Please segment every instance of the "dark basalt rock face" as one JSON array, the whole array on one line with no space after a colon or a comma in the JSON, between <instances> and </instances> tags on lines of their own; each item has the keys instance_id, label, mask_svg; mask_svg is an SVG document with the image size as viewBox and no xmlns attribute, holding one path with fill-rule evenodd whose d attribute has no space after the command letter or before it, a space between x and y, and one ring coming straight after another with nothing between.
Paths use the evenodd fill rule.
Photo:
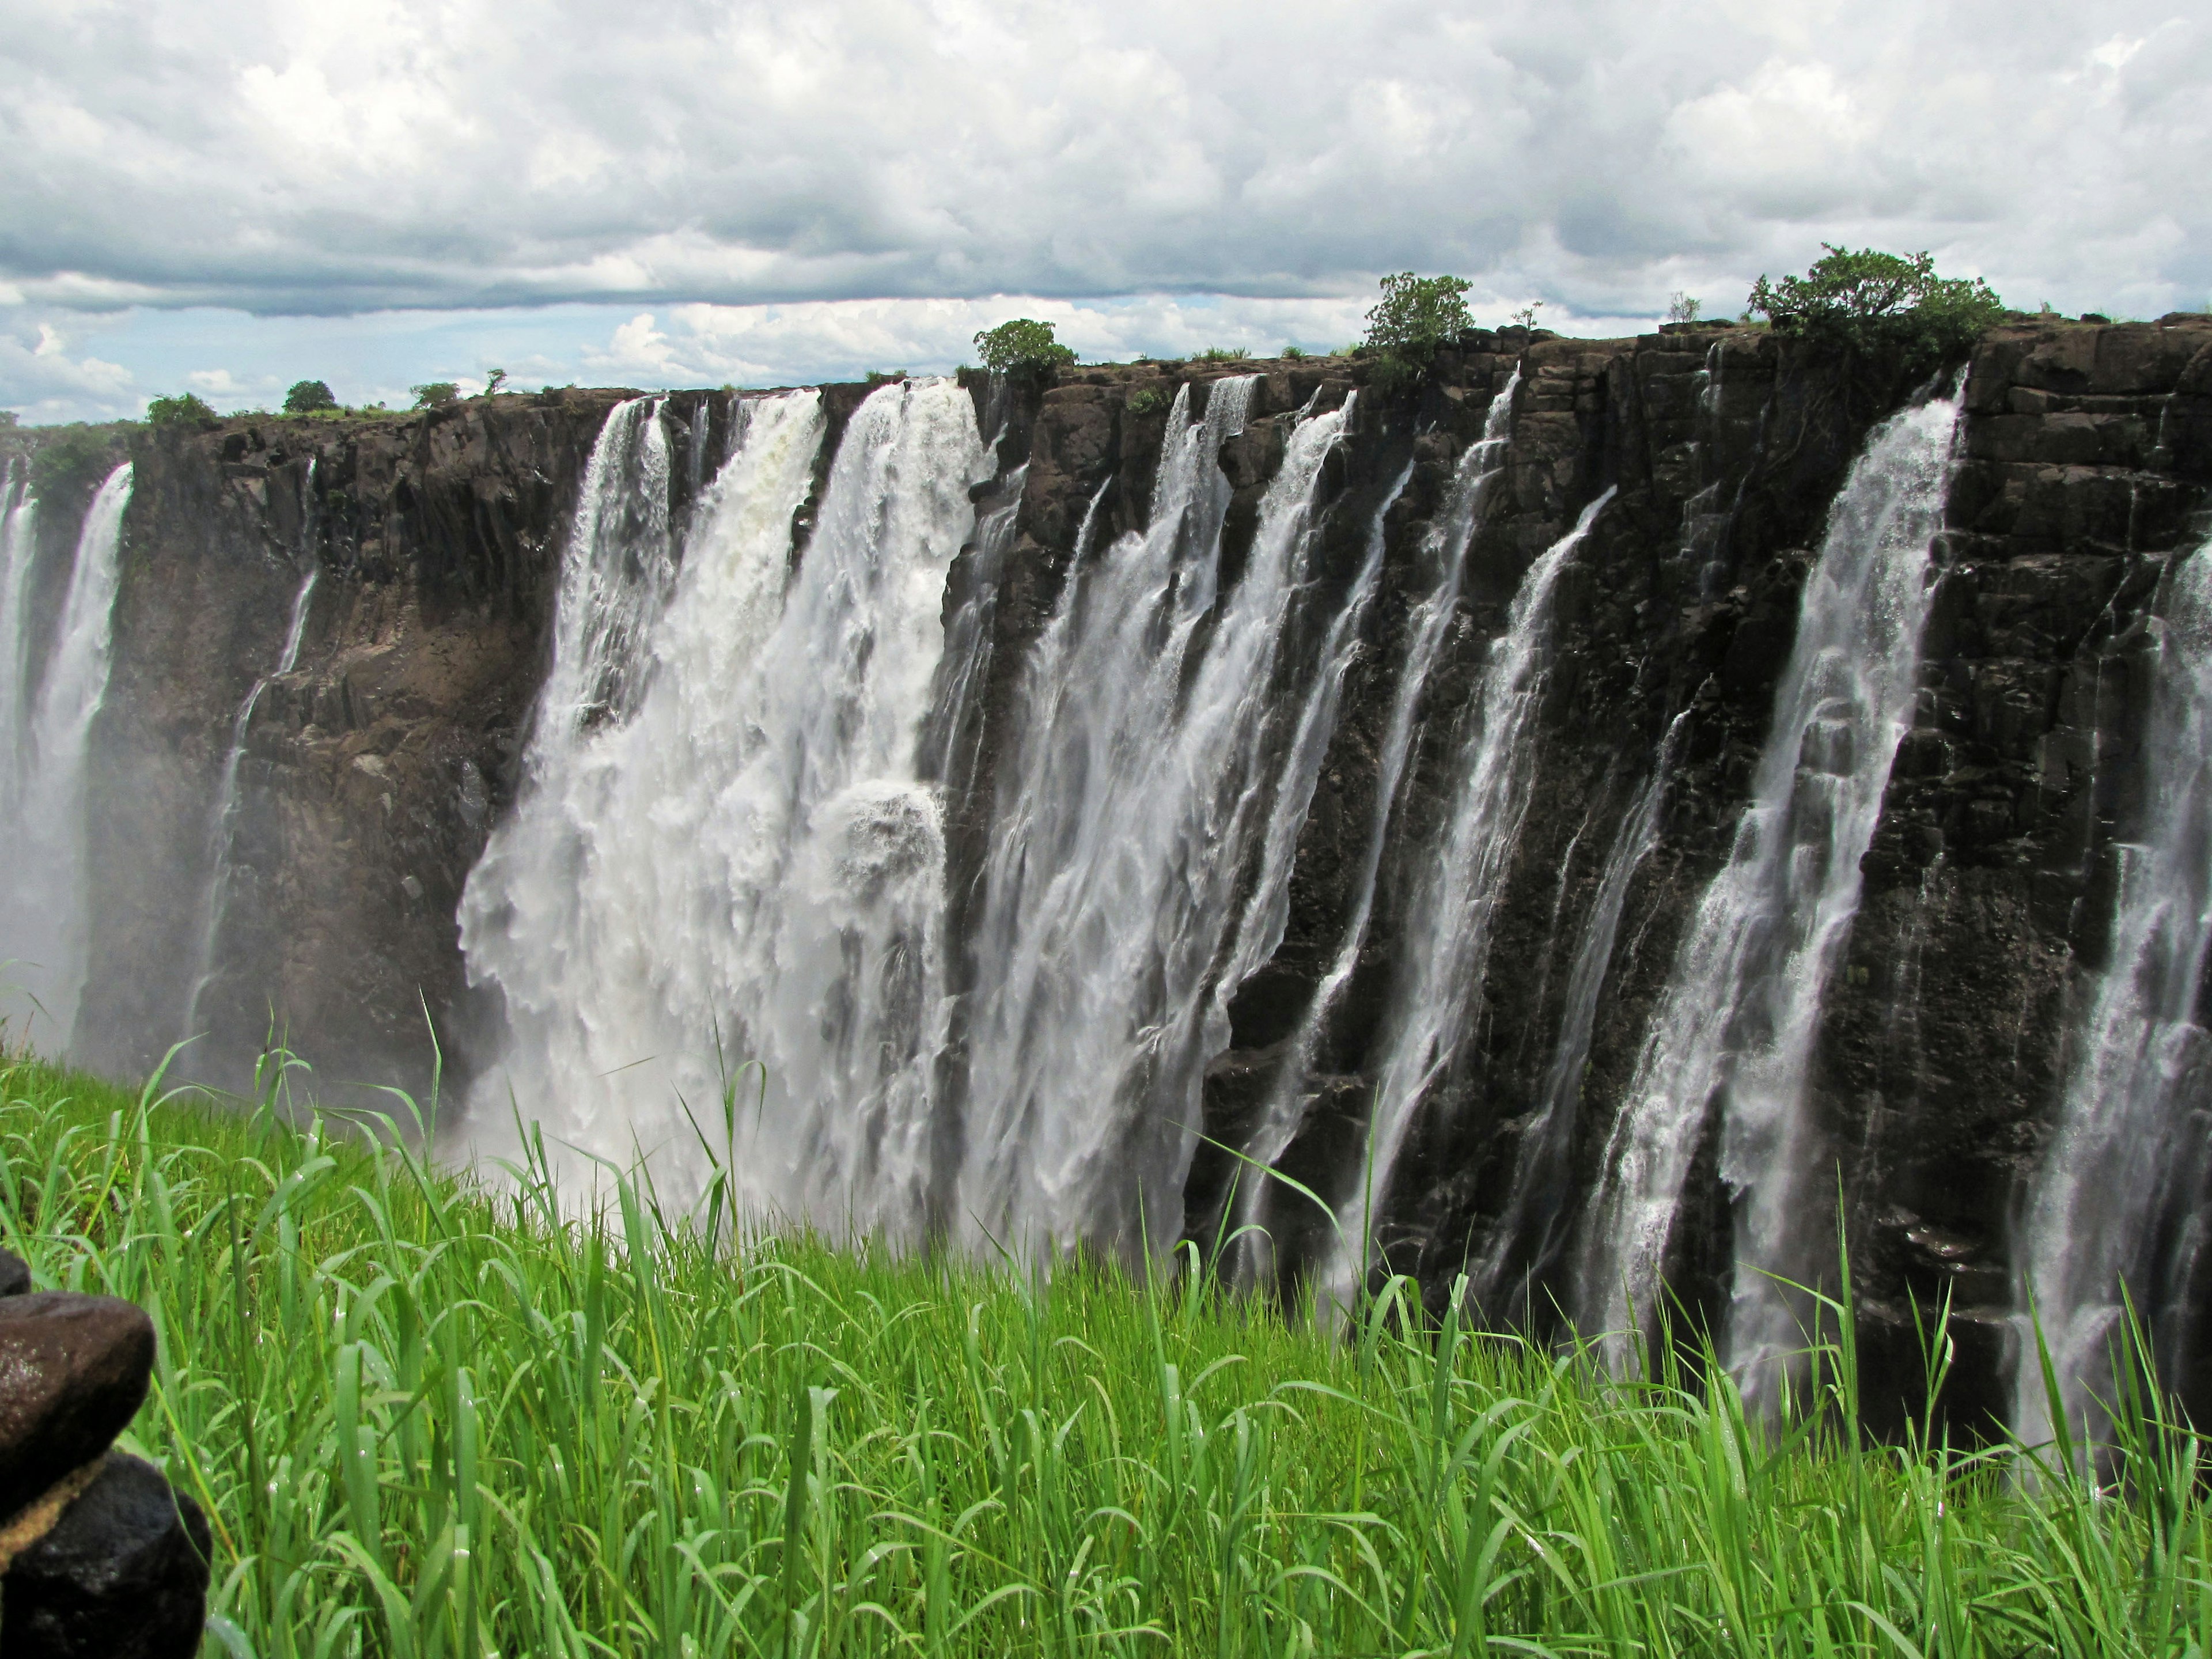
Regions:
<instances>
[{"instance_id":1,"label":"dark basalt rock face","mask_svg":"<svg viewBox=\"0 0 2212 1659\"><path fill-rule=\"evenodd\" d=\"M1534 775L1470 1030L1416 1121L1380 1218L1389 1260L1441 1297L1512 1207L1523 1139L1541 1113L1572 966L1615 835L1675 729L1657 841L1629 881L1569 1124L1524 1238L1503 1241L1528 1319L1540 1326L1679 937L1735 835L1828 508L1871 427L1917 390L1877 364L1824 357L1756 330L1686 325L1633 340L1578 341L1515 330L1468 334L1419 385L1386 392L1346 359L1075 369L1047 384L970 385L1000 471L975 495L1005 539L964 552L947 584L946 622L981 628L988 647L972 708L943 753L955 989L1024 664L1078 553L1146 521L1160 441L1177 388L1256 372L1249 425L1222 453L1232 495L1224 575L1237 569L1296 413L1361 397L1320 485L1321 571L1287 637L1309 657L1391 488L1383 574L1297 853L1282 944L1232 1002L1231 1044L1210 1070L1200 1128L1234 1146L1248 1131L1350 915L1425 542L1492 395L1519 368L1508 461L1471 548L1459 611L1423 698L1364 951L1322 1042L1320 1098L1283 1168L1334 1198L1358 1172L1394 949L1407 927L1411 859L1449 811L1452 740L1523 573L1603 489L1618 489L1560 580ZM273 1018L329 1079L424 1082L423 1006L464 1066L471 1018L455 943L454 901L494 818L507 805L545 657L563 530L611 392L482 400L405 422L252 422L143 445L127 534L114 684L97 733L98 912L86 1058L119 1073L146 1069L176 1033L187 988L142 969L185 960L216 775L240 700L275 657L307 553L322 567L298 667L269 686L247 732L237 894L205 1020L248 1060ZM2142 779L2148 612L2163 563L2199 538L2212 472L2212 324L2177 317L2160 325L2023 324L1996 330L1976 352L1914 726L1900 747L1846 953L1829 988L1812 1079L1826 1158L1838 1165L1873 1395L1901 1402L1919 1374L1909 1305L1953 1294L1961 1346L1953 1404L1967 1413L1995 1404L2010 1294L2008 1221L2058 1101L2067 1032L2101 951L2113 896L2112 837ZM1706 1144L1669 1247L1669 1282L1694 1310L1725 1306L1731 1203ZM702 449L675 467L680 514L726 443L726 399L677 394ZM1201 1142L1188 1183L1185 1228L1211 1238L1235 1164ZM957 1156L962 1045L955 1012L940 1159ZM1291 1258L1316 1245L1291 1206L1273 1214ZM833 428L866 392L831 388Z\"/></svg>"},{"instance_id":2,"label":"dark basalt rock face","mask_svg":"<svg viewBox=\"0 0 2212 1659\"><path fill-rule=\"evenodd\" d=\"M125 1453L110 1452L91 1483L46 1535L16 1558L0 1583L0 1626L9 1659L188 1659L199 1651L213 1541L207 1520L196 1501L174 1489L151 1464Z\"/></svg>"},{"instance_id":3,"label":"dark basalt rock face","mask_svg":"<svg viewBox=\"0 0 2212 1659\"><path fill-rule=\"evenodd\" d=\"M149 1317L132 1303L110 1297L46 1291L0 1298L0 1520L13 1515L69 1474L95 1459L130 1421L146 1395L155 1356L155 1334Z\"/></svg>"}]
</instances>

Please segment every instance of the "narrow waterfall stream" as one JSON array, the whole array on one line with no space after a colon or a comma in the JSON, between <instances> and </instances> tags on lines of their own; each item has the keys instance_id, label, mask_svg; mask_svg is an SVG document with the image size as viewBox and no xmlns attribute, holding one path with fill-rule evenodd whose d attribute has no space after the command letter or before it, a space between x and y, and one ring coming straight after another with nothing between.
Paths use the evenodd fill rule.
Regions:
<instances>
[{"instance_id":1,"label":"narrow waterfall stream","mask_svg":"<svg viewBox=\"0 0 2212 1659\"><path fill-rule=\"evenodd\" d=\"M1218 571L1229 486L1218 462L1222 442L1244 429L1255 380L1243 375L1214 381L1195 422L1186 386L1170 412L1149 523L1074 570L1026 672L1017 753L1002 776L981 923L959 1195L975 1225L1031 1246L1081 1237L1171 1243L1181 1223L1181 1181L1190 1156L1200 1072L1226 1037L1221 1007L1263 947L1294 836L1320 763L1304 709L1342 675L1334 660L1321 665L1285 743L1272 745L1269 699L1285 623L1309 571L1315 483L1346 422L1346 409L1299 421L1263 501L1245 570L1224 594ZM1247 912L1261 918L1239 939L1238 887L1255 854L1263 861ZM1348 646L1336 632L1325 649L1333 659Z\"/></svg>"},{"instance_id":2,"label":"narrow waterfall stream","mask_svg":"<svg viewBox=\"0 0 2212 1659\"><path fill-rule=\"evenodd\" d=\"M1820 1179L1817 1140L1807 1115L1807 1075L1826 983L1858 904L1861 861L1875 827L1893 758L1912 714L1922 630L1930 599L1930 550L1944 511L1959 404L1946 398L1902 412L1874 430L1837 499L1801 602L1796 637L1777 690L1771 725L1728 864L1709 885L1685 933L1610 1137L1577 1267L1578 1324L1586 1334L1607 1334L1621 1356L1628 1333L1656 1306L1662 1259L1711 1104L1720 1097L1720 1173L1735 1197L1735 1268L1725 1352L1748 1377L1798 1344L1797 1310L1767 1275L1804 1279L1833 1243L1805 1178Z\"/></svg>"},{"instance_id":3,"label":"narrow waterfall stream","mask_svg":"<svg viewBox=\"0 0 2212 1659\"><path fill-rule=\"evenodd\" d=\"M1420 1106L1465 1039L1488 957L1493 916L1527 808L1534 758L1535 718L1548 680L1554 593L1559 577L1615 493L1610 487L1584 508L1573 527L1528 567L1511 604L1504 632L1492 642L1453 769L1452 812L1416 882L1408 930L1393 977L1364 1166L1336 1206L1334 1248L1318 1279L1322 1301L1352 1307L1374 1259L1375 1225L1390 1200L1397 1161Z\"/></svg>"},{"instance_id":4,"label":"narrow waterfall stream","mask_svg":"<svg viewBox=\"0 0 2212 1659\"><path fill-rule=\"evenodd\" d=\"M543 1123L549 1146L623 1161L642 1152L673 1200L693 1198L705 1180L691 1120L710 1129L748 1206L902 1237L920 1226L926 1197L930 1066L942 1024L942 841L937 799L917 772L921 728L943 649L939 613L946 570L972 525L968 489L987 472L969 398L949 380L881 387L854 412L830 468L814 530L792 572L793 516L807 499L825 424L819 393L805 391L741 403L735 445L679 550L669 526L665 437L658 406L641 399L611 413L592 461L560 595L554 663L532 742L523 798L470 878L460 914L471 979L502 993L509 1035L501 1064L479 1083L470 1115L481 1149L515 1154L507 1104ZM741 1058L761 1062L766 1093L732 1122L721 1112L726 1071Z\"/></svg>"},{"instance_id":5,"label":"narrow waterfall stream","mask_svg":"<svg viewBox=\"0 0 2212 1659\"><path fill-rule=\"evenodd\" d=\"M11 1036L31 1034L41 1017L46 1030L40 1045L58 1054L69 1051L86 967L88 924L84 835L90 732L109 680L113 608L119 581L122 519L131 497L133 471L127 463L112 471L93 498L77 540L53 647L28 715L25 784L12 821L10 880L0 891L0 938L15 963L7 971L17 991L9 1000ZM35 1012L24 1002L23 993L38 998Z\"/></svg>"},{"instance_id":6,"label":"narrow waterfall stream","mask_svg":"<svg viewBox=\"0 0 2212 1659\"><path fill-rule=\"evenodd\" d=\"M270 684L292 672L297 662L321 568L315 560L310 529L303 553L307 569L295 593L277 659L270 672L256 678L234 716L209 821L206 854L207 877L197 914L193 938L197 947L178 1037L187 1041L201 1034L201 1004L217 969L221 936L229 906L238 827L240 775L252 716ZM310 460L304 496L312 516L313 462Z\"/></svg>"},{"instance_id":7,"label":"narrow waterfall stream","mask_svg":"<svg viewBox=\"0 0 2212 1659\"><path fill-rule=\"evenodd\" d=\"M1457 464L1443 514L1420 549L1430 585L1408 617L1405 659L1396 681L1378 762L1374 809L1353 890L1358 896L1337 951L1303 1014L1260 1122L1244 1152L1255 1167L1271 1168L1281 1158L1313 1105L1312 1075L1321 1040L1364 949L1390 827L1415 734L1415 715L1458 606L1467 555L1492 489L1504 469L1519 375L1517 368L1490 401L1481 439L1468 447ZM1249 1165L1238 1183L1236 1275L1247 1286L1270 1279L1276 1272L1271 1219L1280 1200L1274 1182L1260 1178ZM1370 534L1370 558L1382 555L1385 518L1411 473L1401 476L1375 517Z\"/></svg>"},{"instance_id":8,"label":"narrow waterfall stream","mask_svg":"<svg viewBox=\"0 0 2212 1659\"><path fill-rule=\"evenodd\" d=\"M1574 956L1565 991L1561 1025L1543 1082L1535 1118L1522 1133L1516 1152L1510 1201L1469 1269L1470 1295L1499 1328L1531 1325L1547 1316L1534 1304L1565 1247L1573 1206L1570 1164L1580 1116L1584 1070L1632 879L1659 842L1662 809L1686 715L1677 715L1663 738L1648 776L1612 842Z\"/></svg>"},{"instance_id":9,"label":"narrow waterfall stream","mask_svg":"<svg viewBox=\"0 0 2212 1659\"><path fill-rule=\"evenodd\" d=\"M29 683L29 623L27 599L36 549L37 501L30 493L24 469L10 459L0 486L0 823L12 823L20 810L29 756L29 720L32 691Z\"/></svg>"},{"instance_id":10,"label":"narrow waterfall stream","mask_svg":"<svg viewBox=\"0 0 2212 1659\"><path fill-rule=\"evenodd\" d=\"M2144 750L2155 758L2135 838L2118 847L2120 878L2106 962L2078 1034L2057 1124L2030 1191L2015 1250L2033 1306L2020 1308L2013 1426L2029 1444L2049 1438L2054 1427L2029 1316L2039 1320L2058 1383L2060 1407L2078 1442L2097 1437L2103 1425L2094 1401L2112 1382L2107 1349L2121 1341L2124 1291L2166 1358L2179 1349L2175 1326L2185 1310L2188 1277L2159 1245L2183 1173L2198 1164L2206 1069L2212 1054L2197 1005L2208 955L2212 953L2212 542L2182 558L2167 576Z\"/></svg>"}]
</instances>

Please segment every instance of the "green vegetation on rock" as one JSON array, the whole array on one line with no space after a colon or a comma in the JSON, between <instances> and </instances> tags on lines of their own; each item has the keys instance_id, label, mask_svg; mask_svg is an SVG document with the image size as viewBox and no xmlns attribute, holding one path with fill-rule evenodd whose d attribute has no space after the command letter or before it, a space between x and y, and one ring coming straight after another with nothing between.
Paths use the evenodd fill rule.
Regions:
<instances>
[{"instance_id":1,"label":"green vegetation on rock","mask_svg":"<svg viewBox=\"0 0 2212 1659\"><path fill-rule=\"evenodd\" d=\"M1901 256L1869 249L1856 251L1823 243L1824 254L1802 276L1787 276L1776 283L1762 275L1750 293L1747 315L1765 318L1776 333L1864 353L1895 353L1913 366L1926 367L1963 360L1983 333L2005 316L2003 303L1984 280L1940 277L1928 252Z\"/></svg>"},{"instance_id":2,"label":"green vegetation on rock","mask_svg":"<svg viewBox=\"0 0 2212 1659\"><path fill-rule=\"evenodd\" d=\"M203 428L216 423L220 417L213 408L194 393L186 392L179 394L155 397L149 401L145 417L147 423L155 428Z\"/></svg>"},{"instance_id":3,"label":"green vegetation on rock","mask_svg":"<svg viewBox=\"0 0 2212 1659\"><path fill-rule=\"evenodd\" d=\"M410 386L410 390L415 399L413 409L419 410L442 408L456 401L459 397L458 383L447 381L427 383Z\"/></svg>"},{"instance_id":4,"label":"green vegetation on rock","mask_svg":"<svg viewBox=\"0 0 2212 1659\"><path fill-rule=\"evenodd\" d=\"M1375 377L1385 387L1407 383L1424 374L1439 349L1453 342L1473 324L1463 297L1471 286L1467 280L1449 275L1424 277L1407 271L1381 278L1382 298L1366 314L1368 329L1358 351L1375 360Z\"/></svg>"},{"instance_id":5,"label":"green vegetation on rock","mask_svg":"<svg viewBox=\"0 0 2212 1659\"><path fill-rule=\"evenodd\" d=\"M320 380L302 380L293 385L287 392L283 404L285 413L300 414L337 410L340 406L327 383Z\"/></svg>"},{"instance_id":6,"label":"green vegetation on rock","mask_svg":"<svg viewBox=\"0 0 2212 1659\"><path fill-rule=\"evenodd\" d=\"M975 334L973 338L985 368L994 373L1006 374L1018 371L1049 371L1073 365L1077 361L1074 350L1056 342L1054 324L1027 319L1016 319Z\"/></svg>"},{"instance_id":7,"label":"green vegetation on rock","mask_svg":"<svg viewBox=\"0 0 2212 1659\"><path fill-rule=\"evenodd\" d=\"M1771 1426L1750 1417L1725 1377L1607 1382L1591 1363L1431 1322L1403 1281L1368 1301L1344 1342L1218 1297L1194 1251L1174 1285L1070 1260L1036 1279L960 1261L732 1230L717 1146L744 1131L734 1097L701 1137L705 1205L679 1215L641 1182L605 1172L596 1203L554 1188L539 1153L495 1188L451 1175L325 1117L283 1121L283 1074L256 1111L195 1110L24 1061L0 1067L0 1223L41 1285L118 1293L149 1309L161 1335L155 1389L125 1439L206 1506L216 1534L210 1651L266 1658L768 1655L778 1659L996 1656L1807 1656L2195 1655L2212 1645L2212 1524L2195 1436L2124 1395L2119 1449L2101 1485L2052 1465L2025 1482L2010 1453L1960 1450L1937 1432L1881 1447L1862 1434L1849 1339L1821 1351L1818 1384Z\"/></svg>"}]
</instances>

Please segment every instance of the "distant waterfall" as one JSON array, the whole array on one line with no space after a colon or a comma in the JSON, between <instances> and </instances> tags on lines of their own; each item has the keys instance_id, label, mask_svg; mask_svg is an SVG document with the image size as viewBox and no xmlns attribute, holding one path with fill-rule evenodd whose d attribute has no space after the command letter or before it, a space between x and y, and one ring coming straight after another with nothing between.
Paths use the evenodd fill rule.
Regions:
<instances>
[{"instance_id":1,"label":"distant waterfall","mask_svg":"<svg viewBox=\"0 0 2212 1659\"><path fill-rule=\"evenodd\" d=\"M1323 1034L1365 946L1389 830L1415 733L1415 715L1459 605L1467 554L1495 482L1503 473L1519 374L1517 368L1490 402L1482 437L1462 455L1440 520L1423 540L1420 555L1430 586L1407 617L1405 649L1377 765L1374 806L1354 890L1358 896L1338 950L1309 1003L1245 1154L1260 1168L1272 1168L1293 1141L1312 1104L1311 1079ZM1247 1284L1260 1281L1274 1268L1267 1223L1279 1200L1273 1183L1249 1165L1237 1178L1238 1228L1238 1273ZM1411 476L1404 473L1376 513L1369 534L1369 562L1380 563L1387 514Z\"/></svg>"},{"instance_id":2,"label":"distant waterfall","mask_svg":"<svg viewBox=\"0 0 2212 1659\"><path fill-rule=\"evenodd\" d=\"M1394 971L1364 1168L1352 1172L1351 1192L1338 1201L1334 1253L1320 1279L1322 1299L1351 1307L1371 1264L1375 1222L1391 1196L1392 1177L1417 1111L1460 1048L1487 963L1494 915L1528 805L1534 758L1535 720L1549 677L1554 594L1559 577L1615 492L1610 488L1586 507L1573 527L1529 567L1512 602L1504 632L1492 642L1453 771L1450 814L1407 904L1407 931Z\"/></svg>"},{"instance_id":3,"label":"distant waterfall","mask_svg":"<svg viewBox=\"0 0 2212 1659\"><path fill-rule=\"evenodd\" d=\"M1346 419L1343 410L1300 421L1267 493L1243 574L1225 594L1219 588L1221 538L1230 487L1217 462L1222 441L1244 428L1254 377L1213 381L1201 420L1190 419L1190 387L1181 389L1168 423L1148 526L1077 565L1026 669L1017 745L1002 773L979 927L959 1198L976 1225L1032 1245L1087 1237L1134 1243L1140 1221L1158 1245L1176 1237L1202 1066L1226 1041L1225 999L1273 942L1266 917L1288 872L1288 840L1303 817L1318 763L1304 712L1342 670L1323 663L1285 742L1269 707L1285 623L1310 574L1314 489ZM1238 896L1256 857L1255 891L1240 911Z\"/></svg>"},{"instance_id":4,"label":"distant waterfall","mask_svg":"<svg viewBox=\"0 0 2212 1659\"><path fill-rule=\"evenodd\" d=\"M1753 1376L1797 1343L1796 1310L1766 1275L1805 1279L1833 1241L1804 1217L1821 1215L1818 1141L1807 1109L1807 1078L1825 986L1859 902L1861 861L1875 830L1893 756L1912 716L1922 632L1932 589L1930 559L1950 475L1957 402L1941 398L1895 416L1874 431L1833 506L1818 559L1805 586L1793 651L1778 688L1773 720L1728 864L1709 886L1684 935L1610 1138L1578 1269L1579 1327L1619 1339L1656 1308L1663 1255L1711 1102L1721 1094L1721 1174L1735 1198L1735 1255L1727 1346L1732 1363Z\"/></svg>"},{"instance_id":5,"label":"distant waterfall","mask_svg":"<svg viewBox=\"0 0 2212 1659\"><path fill-rule=\"evenodd\" d=\"M39 1001L43 1015L26 1010L22 996L11 996L11 1036L47 1029L43 1047L65 1054L71 1040L88 953L86 822L89 733L109 678L113 606L120 576L121 524L131 492L132 468L125 463L110 475L92 500L78 538L53 647L28 715L23 787L12 816L8 884L0 892L0 960L12 960L2 976ZM30 538L9 536L8 585L18 583L17 562L28 562Z\"/></svg>"},{"instance_id":6,"label":"distant waterfall","mask_svg":"<svg viewBox=\"0 0 2212 1659\"><path fill-rule=\"evenodd\" d=\"M2107 1346L2122 1341L2124 1286L2147 1328L2160 1339L2172 1334L2171 1316L2189 1291L2187 1269L2159 1239L2172 1216L2179 1176L2201 1162L2206 1067L2212 1056L2197 1002L2212 937L2212 542L2179 562L2168 579L2144 750L2148 786L2136 839L2117 848L2121 873L2106 963L2078 1036L2057 1126L2031 1190L2017 1251L2053 1363L2069 1425L2078 1437L2101 1427L2088 1419L2093 1395L2111 1384ZM2052 1431L2039 1359L2023 1305L2015 1382L2014 1429L2032 1444ZM2183 1253L2202 1244L2184 1228Z\"/></svg>"},{"instance_id":7,"label":"distant waterfall","mask_svg":"<svg viewBox=\"0 0 2212 1659\"><path fill-rule=\"evenodd\" d=\"M28 592L35 556L37 504L16 462L10 459L0 484L0 823L14 823L19 808L29 756L30 714Z\"/></svg>"},{"instance_id":8,"label":"distant waterfall","mask_svg":"<svg viewBox=\"0 0 2212 1659\"><path fill-rule=\"evenodd\" d=\"M479 1147L512 1154L508 1110L542 1122L548 1144L622 1161L642 1151L673 1200L695 1196L702 1177L692 1119L732 1160L746 1204L836 1225L910 1235L923 1212L933 1056L943 1027L942 840L938 799L917 773L921 727L942 653L945 574L974 522L967 490L988 471L969 398L950 380L884 386L854 411L832 465L813 532L791 572L793 516L807 499L825 422L818 393L797 392L742 403L736 444L679 550L669 526L666 440L657 404L640 399L612 412L592 457L563 574L553 665L532 739L522 797L470 878L460 910L470 978L503 994L508 1032L502 1063L479 1082L470 1114ZM720 1145L724 1060L762 1062L768 1094L738 1115L735 1147Z\"/></svg>"},{"instance_id":9,"label":"distant waterfall","mask_svg":"<svg viewBox=\"0 0 2212 1659\"><path fill-rule=\"evenodd\" d=\"M207 877L196 916L193 937L196 948L179 1037L187 1041L202 1034L201 1004L216 970L221 935L229 907L240 805L240 774L253 714L268 686L295 668L321 568L314 556L311 529L303 554L307 569L296 591L276 662L269 673L256 678L234 716L209 821L205 853ZM307 472L307 523L312 527L313 461L309 461Z\"/></svg>"}]
</instances>

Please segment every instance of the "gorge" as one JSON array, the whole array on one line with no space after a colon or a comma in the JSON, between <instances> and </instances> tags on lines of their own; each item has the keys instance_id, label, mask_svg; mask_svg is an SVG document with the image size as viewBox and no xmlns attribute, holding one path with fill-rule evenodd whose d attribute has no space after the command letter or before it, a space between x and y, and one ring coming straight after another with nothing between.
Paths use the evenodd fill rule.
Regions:
<instances>
[{"instance_id":1,"label":"gorge","mask_svg":"<svg viewBox=\"0 0 2212 1659\"><path fill-rule=\"evenodd\" d=\"M574 1179L642 1154L670 1200L691 1200L719 1159L748 1207L917 1243L1221 1251L1237 1278L1347 1295L1387 1267L1502 1329L1626 1331L1671 1294L1754 1381L1806 1312L1769 1274L1834 1285L1836 1238L1848 1239L1870 1410L1917 1410L1921 1312L1951 1298L1959 1357L1944 1403L1960 1420L2036 1425L2023 1277L2071 1375L2090 1376L2126 1280L2191 1409L2212 1407L2200 1002L2212 924L2204 551L2212 520L2212 322L2179 314L2155 325L2023 321L1990 332L1960 376L1927 383L1751 329L1686 324L1629 341L1472 331L1409 386L1352 359L1129 365L762 393L563 391L476 398L403 419L256 419L120 437L98 465L34 488L37 434L15 441L0 539L0 778L10 1033L112 1075L145 1075L184 1037L179 1073L240 1089L272 1042L304 1055L331 1100L441 1086L441 1133L457 1156L520 1157L530 1121Z\"/></svg>"}]
</instances>

